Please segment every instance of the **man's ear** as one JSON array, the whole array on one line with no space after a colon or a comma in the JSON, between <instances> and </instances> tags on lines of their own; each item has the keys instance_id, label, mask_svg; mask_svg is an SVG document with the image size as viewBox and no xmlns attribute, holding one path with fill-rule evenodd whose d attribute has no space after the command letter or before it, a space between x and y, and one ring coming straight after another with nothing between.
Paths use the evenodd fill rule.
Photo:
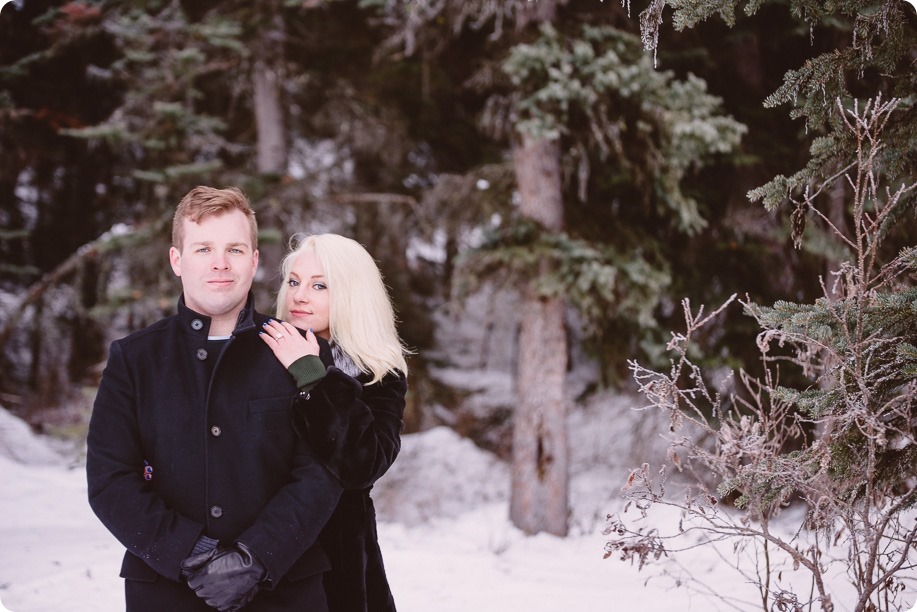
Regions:
<instances>
[{"instance_id":1,"label":"man's ear","mask_svg":"<svg viewBox=\"0 0 917 612\"><path fill-rule=\"evenodd\" d=\"M253 272L257 272L258 265L259 261L259 251L260 250L256 249L253 252Z\"/></svg>"},{"instance_id":2,"label":"man's ear","mask_svg":"<svg viewBox=\"0 0 917 612\"><path fill-rule=\"evenodd\" d=\"M174 247L170 247L169 254L169 260L173 271L176 276L181 277L181 254L179 250Z\"/></svg>"}]
</instances>

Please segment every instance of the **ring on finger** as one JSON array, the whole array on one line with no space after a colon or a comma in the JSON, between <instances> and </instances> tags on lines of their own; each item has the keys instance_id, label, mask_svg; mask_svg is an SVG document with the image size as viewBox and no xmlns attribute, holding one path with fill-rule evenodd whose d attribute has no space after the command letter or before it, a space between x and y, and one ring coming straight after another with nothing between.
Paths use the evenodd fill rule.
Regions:
<instances>
[{"instance_id":1,"label":"ring on finger","mask_svg":"<svg viewBox=\"0 0 917 612\"><path fill-rule=\"evenodd\" d=\"M283 334L279 334L279 333L275 335L275 338L278 340L283 338L284 336Z\"/></svg>"}]
</instances>

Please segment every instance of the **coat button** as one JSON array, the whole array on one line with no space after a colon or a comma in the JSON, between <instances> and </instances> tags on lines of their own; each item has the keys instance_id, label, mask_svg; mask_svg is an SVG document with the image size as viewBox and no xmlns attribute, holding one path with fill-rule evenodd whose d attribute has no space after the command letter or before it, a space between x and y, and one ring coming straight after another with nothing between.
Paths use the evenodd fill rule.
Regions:
<instances>
[{"instance_id":1,"label":"coat button","mask_svg":"<svg viewBox=\"0 0 917 612\"><path fill-rule=\"evenodd\" d=\"M207 351L202 348L197 350L196 357L200 360L206 360L208 355Z\"/></svg>"},{"instance_id":2,"label":"coat button","mask_svg":"<svg viewBox=\"0 0 917 612\"><path fill-rule=\"evenodd\" d=\"M211 507L210 512L211 516L214 518L219 518L221 517L223 513L223 509L219 506L216 505Z\"/></svg>"},{"instance_id":3,"label":"coat button","mask_svg":"<svg viewBox=\"0 0 917 612\"><path fill-rule=\"evenodd\" d=\"M199 319L196 319L192 320L191 325L192 329L196 331L200 330L203 326L203 322Z\"/></svg>"},{"instance_id":4,"label":"coat button","mask_svg":"<svg viewBox=\"0 0 917 612\"><path fill-rule=\"evenodd\" d=\"M219 426L213 425L215 426L212 426L210 431L213 436L218 437L221 435L221 429Z\"/></svg>"}]
</instances>

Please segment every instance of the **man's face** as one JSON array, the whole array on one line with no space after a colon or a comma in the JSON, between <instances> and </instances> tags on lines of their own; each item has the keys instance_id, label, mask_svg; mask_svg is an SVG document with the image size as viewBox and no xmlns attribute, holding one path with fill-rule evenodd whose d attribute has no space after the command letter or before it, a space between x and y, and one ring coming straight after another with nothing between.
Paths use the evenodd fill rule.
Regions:
<instances>
[{"instance_id":1,"label":"man's face","mask_svg":"<svg viewBox=\"0 0 917 612\"><path fill-rule=\"evenodd\" d=\"M195 223L186 218L182 220L184 228L184 241L180 252L174 246L170 250L170 263L175 274L181 278L186 306L203 315L213 318L211 334L215 334L214 327L222 328L229 324L229 330L217 329L221 333L231 333L239 311L245 304L258 264L258 252L251 243L250 226L247 217L240 211L234 210L217 216L208 216Z\"/></svg>"}]
</instances>

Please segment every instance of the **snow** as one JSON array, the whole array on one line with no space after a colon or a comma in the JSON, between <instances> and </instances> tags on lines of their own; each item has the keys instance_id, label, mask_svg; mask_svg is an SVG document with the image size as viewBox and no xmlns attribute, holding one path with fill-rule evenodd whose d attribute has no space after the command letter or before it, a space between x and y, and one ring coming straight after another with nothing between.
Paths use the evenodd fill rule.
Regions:
<instances>
[{"instance_id":1,"label":"snow","mask_svg":"<svg viewBox=\"0 0 917 612\"><path fill-rule=\"evenodd\" d=\"M574 445L574 472L571 484L571 533L566 539L544 534L525 536L508 521L509 466L444 426L404 437L400 458L373 491L380 519L379 536L389 578L400 612L507 611L552 612L638 609L642 612L707 610L756 610L754 590L712 546L700 546L665 564L650 564L641 570L614 557L603 559L606 536L602 535L605 513L622 510L618 494L622 466L599 460L604 452L600 442L614 429L620 433L646 416L616 419L580 413L570 420L580 443ZM63 458L56 449L0 408L0 551L0 612L92 612L123 609L122 582L118 575L123 548L102 526L88 507L83 465ZM624 435L614 437L622 450L635 444ZM709 589L683 580L689 574L706 582Z\"/></svg>"}]
</instances>

